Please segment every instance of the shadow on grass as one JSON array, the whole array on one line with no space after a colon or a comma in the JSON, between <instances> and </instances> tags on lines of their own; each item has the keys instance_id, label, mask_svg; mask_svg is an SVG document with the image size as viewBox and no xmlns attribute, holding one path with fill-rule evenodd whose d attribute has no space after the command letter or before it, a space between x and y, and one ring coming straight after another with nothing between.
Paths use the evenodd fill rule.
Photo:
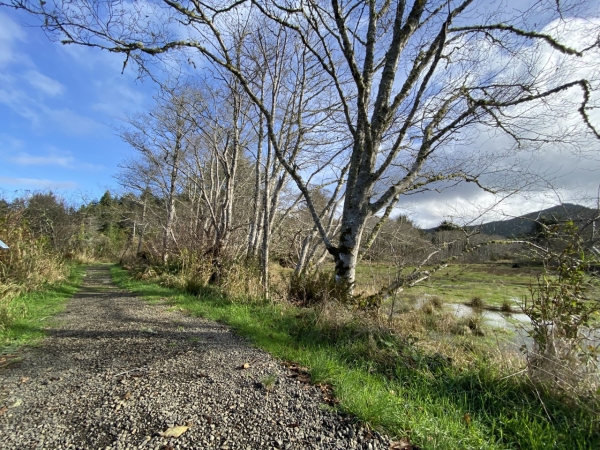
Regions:
<instances>
[{"instance_id":1,"label":"shadow on grass","mask_svg":"<svg viewBox=\"0 0 600 450\"><path fill-rule=\"evenodd\" d=\"M46 286L43 290L26 293L11 300L11 308L18 312L14 318L5 322L0 329L0 351L13 351L21 345L28 344L35 344L38 339L42 337L48 324L47 319L62 310L67 300L75 294L79 288L84 271L81 266L72 266L69 277L62 282Z\"/></svg>"}]
</instances>

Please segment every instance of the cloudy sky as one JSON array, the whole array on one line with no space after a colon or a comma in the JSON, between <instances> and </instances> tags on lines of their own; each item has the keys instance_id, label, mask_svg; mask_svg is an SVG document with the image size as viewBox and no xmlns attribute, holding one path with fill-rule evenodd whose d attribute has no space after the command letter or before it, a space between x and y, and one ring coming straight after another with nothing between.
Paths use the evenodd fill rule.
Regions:
<instances>
[{"instance_id":1,"label":"cloudy sky","mask_svg":"<svg viewBox=\"0 0 600 450\"><path fill-rule=\"evenodd\" d=\"M118 188L113 176L118 171L117 164L133 153L115 134L114 129L126 115L145 110L151 105L155 86L150 80L138 81L134 70L127 70L121 75L122 57L97 50L73 46L66 46L50 41L39 28L30 26L32 19L8 8L0 8L0 195L11 197L30 191L53 189L74 202L98 198L105 190ZM536 153L522 156L523 160L540 172L552 173L552 187L512 196L476 221L497 219L551 206L561 201L579 201L583 196L592 197L597 194L600 181L600 145L596 142L578 154L547 147ZM498 197L482 192L472 182L439 192L428 192L403 199L401 212L410 214L417 223L425 227L435 226L443 219L461 220L478 218L480 213L498 202ZM487 149L503 146L504 142L487 137L474 144ZM581 40L581 27L575 27L569 33L574 46ZM595 121L600 122L600 112L591 111ZM590 17L590 21L600 24L600 17Z\"/></svg>"},{"instance_id":2,"label":"cloudy sky","mask_svg":"<svg viewBox=\"0 0 600 450\"><path fill-rule=\"evenodd\" d=\"M122 62L116 55L73 46L66 46L50 41L39 28L28 26L31 19L6 8L0 8L0 194L9 197L26 190L57 190L70 199L99 197L106 189L116 187L112 177L117 170L117 164L131 151L113 132L121 117L142 110L151 103L154 86L149 82L136 82L134 71L127 71L121 76Z\"/></svg>"}]
</instances>

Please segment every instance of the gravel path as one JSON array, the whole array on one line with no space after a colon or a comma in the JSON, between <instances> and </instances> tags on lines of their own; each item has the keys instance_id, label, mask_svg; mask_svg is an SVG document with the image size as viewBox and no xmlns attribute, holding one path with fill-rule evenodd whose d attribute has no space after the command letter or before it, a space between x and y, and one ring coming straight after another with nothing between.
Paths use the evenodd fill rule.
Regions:
<instances>
[{"instance_id":1,"label":"gravel path","mask_svg":"<svg viewBox=\"0 0 600 450\"><path fill-rule=\"evenodd\" d=\"M151 305L111 284L108 266L89 267L80 292L69 302L65 312L56 317L47 337L39 347L23 351L22 361L0 372L0 449L261 449L388 449L389 440L323 407L321 390L304 382L302 373L284 366L269 355L252 347L221 324L183 315L165 305ZM169 436L184 431L179 437Z\"/></svg>"}]
</instances>

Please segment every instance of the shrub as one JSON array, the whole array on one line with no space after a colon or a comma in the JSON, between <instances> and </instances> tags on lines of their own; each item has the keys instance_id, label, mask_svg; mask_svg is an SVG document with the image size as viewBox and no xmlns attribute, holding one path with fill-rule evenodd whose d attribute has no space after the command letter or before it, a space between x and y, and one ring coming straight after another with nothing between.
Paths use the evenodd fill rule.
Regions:
<instances>
[{"instance_id":1,"label":"shrub","mask_svg":"<svg viewBox=\"0 0 600 450\"><path fill-rule=\"evenodd\" d=\"M470 306L475 309L482 309L485 307L485 303L483 299L481 297L477 296L476 296L472 298L472 299L469 303Z\"/></svg>"},{"instance_id":2,"label":"shrub","mask_svg":"<svg viewBox=\"0 0 600 450\"><path fill-rule=\"evenodd\" d=\"M309 306L324 303L328 301L340 301L344 300L348 297L346 288L335 281L333 274L318 271L307 273L292 273L288 280L288 298L290 302L298 304L302 306Z\"/></svg>"},{"instance_id":3,"label":"shrub","mask_svg":"<svg viewBox=\"0 0 600 450\"><path fill-rule=\"evenodd\" d=\"M509 313L513 312L513 307L511 301L507 299L504 299L501 306L501 311L504 312Z\"/></svg>"},{"instance_id":4,"label":"shrub","mask_svg":"<svg viewBox=\"0 0 600 450\"><path fill-rule=\"evenodd\" d=\"M49 244L48 240L42 237L36 237L29 228L22 211L14 210L0 217L0 234L2 238L10 248L9 250L0 250L0 327L7 325L20 313L11 307L12 299L18 295L38 289L47 283L53 283L65 279L67 275L68 269L62 258Z\"/></svg>"},{"instance_id":5,"label":"shrub","mask_svg":"<svg viewBox=\"0 0 600 450\"><path fill-rule=\"evenodd\" d=\"M200 279L193 277L195 278L189 278L186 283L185 287L185 291L189 294L197 296L201 294L204 291L205 287L205 283L203 283Z\"/></svg>"},{"instance_id":6,"label":"shrub","mask_svg":"<svg viewBox=\"0 0 600 450\"><path fill-rule=\"evenodd\" d=\"M436 295L434 295L429 297L429 304L431 304L433 308L438 309L442 309L443 307L443 299L440 297Z\"/></svg>"},{"instance_id":7,"label":"shrub","mask_svg":"<svg viewBox=\"0 0 600 450\"><path fill-rule=\"evenodd\" d=\"M593 279L586 273L596 260L586 253L584 242L575 223L569 222L560 228L556 235L560 240L559 251L548 250L544 258L544 271L530 287L530 296L523 301L522 310L531 319L531 329L528 333L534 342L533 348L526 351L530 375L534 380L563 389L578 391L582 389L587 392L596 390L600 384L598 373L598 347L587 345L587 334L593 335L598 326L597 315L600 310L600 303L594 298L588 298L587 293Z\"/></svg>"}]
</instances>

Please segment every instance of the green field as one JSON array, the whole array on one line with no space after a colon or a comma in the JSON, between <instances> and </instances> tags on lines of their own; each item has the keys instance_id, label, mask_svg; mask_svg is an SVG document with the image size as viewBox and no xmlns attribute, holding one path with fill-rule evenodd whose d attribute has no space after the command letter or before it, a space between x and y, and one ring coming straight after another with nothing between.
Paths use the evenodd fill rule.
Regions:
<instances>
[{"instance_id":1,"label":"green field","mask_svg":"<svg viewBox=\"0 0 600 450\"><path fill-rule=\"evenodd\" d=\"M429 279L416 286L405 291L399 295L399 299L405 298L412 299L424 296L439 296L444 303L469 303L476 297L482 300L487 306L500 307L506 300L517 306L522 299L530 294L530 286L536 286L537 277L543 273L541 267L532 267L512 268L510 264L458 264L452 265L437 272ZM391 282L394 278L396 273L393 267L376 264L371 265L361 264L357 270L357 291L369 294L376 292L380 287Z\"/></svg>"}]
</instances>

